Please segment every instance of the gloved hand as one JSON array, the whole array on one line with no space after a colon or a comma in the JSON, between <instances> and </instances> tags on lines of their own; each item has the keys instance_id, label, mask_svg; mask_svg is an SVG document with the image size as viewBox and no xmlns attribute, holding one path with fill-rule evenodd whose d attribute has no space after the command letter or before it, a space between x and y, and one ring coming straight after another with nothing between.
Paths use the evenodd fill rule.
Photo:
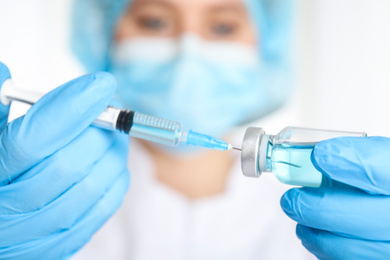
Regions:
<instances>
[{"instance_id":1,"label":"gloved hand","mask_svg":"<svg viewBox=\"0 0 390 260\"><path fill-rule=\"evenodd\" d=\"M390 167L389 163L390 155L390 139L383 137L370 137L366 138L354 137L342 137L324 141L316 145L312 153L312 162L317 169L333 180L326 187L314 188L295 188L286 192L281 200L282 208L288 216L299 223L297 227L297 234L305 247L320 259L390 259Z\"/></svg>"},{"instance_id":2,"label":"gloved hand","mask_svg":"<svg viewBox=\"0 0 390 260\"><path fill-rule=\"evenodd\" d=\"M91 237L116 210L120 205L128 186L129 176L126 165L128 145L128 138L124 135L90 126L93 121L107 106L115 90L115 81L109 73L97 73L81 77L63 85L49 93L30 108L26 115L6 124L8 108L0 104L0 259L66 259L83 246ZM0 63L0 87L10 75L5 65Z\"/></svg>"}]
</instances>

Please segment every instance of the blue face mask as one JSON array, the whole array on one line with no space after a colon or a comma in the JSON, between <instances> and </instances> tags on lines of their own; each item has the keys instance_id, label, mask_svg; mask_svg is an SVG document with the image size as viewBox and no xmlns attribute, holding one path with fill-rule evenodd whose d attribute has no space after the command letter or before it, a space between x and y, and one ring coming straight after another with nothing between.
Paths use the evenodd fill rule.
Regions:
<instances>
[{"instance_id":1,"label":"blue face mask","mask_svg":"<svg viewBox=\"0 0 390 260\"><path fill-rule=\"evenodd\" d=\"M114 47L112 54L112 63L111 72L116 76L118 83L117 96L127 108L140 112L181 122L185 130L192 130L219 137L234 127L246 122L256 119L273 109L272 103L279 90L268 88L256 49L244 45L222 42L206 42L193 35L186 35L179 39L138 38L120 43Z\"/></svg>"}]
</instances>

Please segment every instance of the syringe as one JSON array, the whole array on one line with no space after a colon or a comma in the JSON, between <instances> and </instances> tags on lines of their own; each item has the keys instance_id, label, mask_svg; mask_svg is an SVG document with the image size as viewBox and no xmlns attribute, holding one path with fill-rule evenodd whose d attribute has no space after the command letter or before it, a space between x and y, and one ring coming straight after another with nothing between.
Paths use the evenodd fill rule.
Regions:
<instances>
[{"instance_id":1,"label":"syringe","mask_svg":"<svg viewBox=\"0 0 390 260\"><path fill-rule=\"evenodd\" d=\"M111 106L108 106L93 123L94 126L110 130L117 130L125 133L131 136L165 145L176 146L181 142L190 145L198 146L221 151L230 150L232 146L223 140L189 130L188 132L182 130L182 124L179 122L165 119ZM11 79L7 79L2 85L1 90L0 97L2 104L9 105L13 100L18 101L32 105L38 101L44 94L38 92L21 89L15 87Z\"/></svg>"}]
</instances>

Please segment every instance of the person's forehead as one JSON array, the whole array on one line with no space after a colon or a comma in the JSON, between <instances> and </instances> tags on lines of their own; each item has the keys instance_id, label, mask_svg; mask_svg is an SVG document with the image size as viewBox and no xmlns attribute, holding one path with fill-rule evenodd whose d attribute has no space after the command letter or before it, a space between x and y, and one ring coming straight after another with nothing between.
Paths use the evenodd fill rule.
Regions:
<instances>
[{"instance_id":1,"label":"person's forehead","mask_svg":"<svg viewBox=\"0 0 390 260\"><path fill-rule=\"evenodd\" d=\"M199 9L200 8L211 9L216 8L221 9L226 8L230 8L232 9L237 8L241 9L244 5L244 0L136 0L133 2L140 4L144 4L148 3L153 4L153 3L180 8L195 8Z\"/></svg>"}]
</instances>

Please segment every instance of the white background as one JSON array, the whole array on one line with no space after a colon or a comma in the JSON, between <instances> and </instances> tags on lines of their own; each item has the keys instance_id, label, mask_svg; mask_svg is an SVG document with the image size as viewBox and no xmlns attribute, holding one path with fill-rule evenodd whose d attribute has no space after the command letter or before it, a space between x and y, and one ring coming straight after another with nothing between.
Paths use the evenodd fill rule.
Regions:
<instances>
[{"instance_id":1,"label":"white background","mask_svg":"<svg viewBox=\"0 0 390 260\"><path fill-rule=\"evenodd\" d=\"M367 131L369 135L381 135L390 136L390 14L390 0L300 0L295 2L297 10L297 25L295 29L295 49L296 91L290 102L284 109L260 122L271 134L287 125L298 125L330 129ZM70 5L71 1L65 0L0 0L0 61L7 64L17 85L24 88L46 91L84 73L68 48Z\"/></svg>"}]
</instances>

